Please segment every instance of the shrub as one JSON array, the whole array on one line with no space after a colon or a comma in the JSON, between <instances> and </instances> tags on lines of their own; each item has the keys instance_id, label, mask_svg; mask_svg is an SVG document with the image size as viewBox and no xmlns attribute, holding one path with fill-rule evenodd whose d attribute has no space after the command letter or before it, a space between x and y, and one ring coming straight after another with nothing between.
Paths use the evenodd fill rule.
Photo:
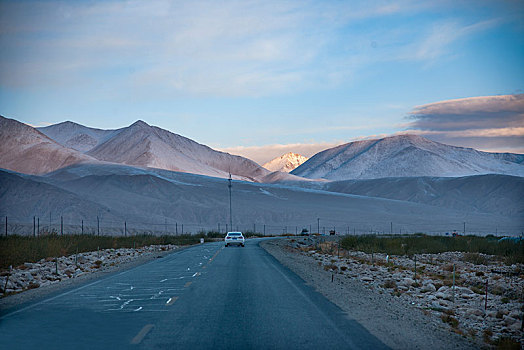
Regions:
<instances>
[{"instance_id":1,"label":"shrub","mask_svg":"<svg viewBox=\"0 0 524 350\"><path fill-rule=\"evenodd\" d=\"M455 318L447 314L442 314L441 317L442 321L449 324L452 328L458 328L459 321Z\"/></svg>"},{"instance_id":2,"label":"shrub","mask_svg":"<svg viewBox=\"0 0 524 350\"><path fill-rule=\"evenodd\" d=\"M478 253L465 253L463 256L462 260L468 262L469 262L475 265L488 265L489 261L488 260L485 256L483 256Z\"/></svg>"},{"instance_id":3,"label":"shrub","mask_svg":"<svg viewBox=\"0 0 524 350\"><path fill-rule=\"evenodd\" d=\"M197 235L158 236L146 235L141 235L122 237L101 236L93 235L72 235L66 234L62 235L50 234L37 237L13 235L0 237L0 269L7 269L10 265L17 266L27 262L36 262L43 258L53 260L53 257L72 255L78 248L78 253L96 251L99 246L100 249L117 248L138 248L150 245L163 245L167 244L182 245L195 244L199 242L200 237Z\"/></svg>"},{"instance_id":4,"label":"shrub","mask_svg":"<svg viewBox=\"0 0 524 350\"><path fill-rule=\"evenodd\" d=\"M386 253L392 255L409 255L423 253L439 253L449 251L457 251L467 253L475 253L476 255L465 257L476 262L487 262L487 260L478 253L498 256L505 259L506 263L524 263L524 255L523 242L517 242L509 240L503 241L491 237L465 236L453 237L429 236L422 234L397 237L372 235L348 236L341 240L341 247L347 250L354 250L363 251L368 253L375 252Z\"/></svg>"},{"instance_id":5,"label":"shrub","mask_svg":"<svg viewBox=\"0 0 524 350\"><path fill-rule=\"evenodd\" d=\"M395 280L389 279L384 283L384 288L390 288L395 289L397 288L397 284Z\"/></svg>"},{"instance_id":6,"label":"shrub","mask_svg":"<svg viewBox=\"0 0 524 350\"><path fill-rule=\"evenodd\" d=\"M497 339L494 343L496 347L496 349L511 350L515 349L516 350L520 350L521 346L520 342L516 340L506 336Z\"/></svg>"},{"instance_id":7,"label":"shrub","mask_svg":"<svg viewBox=\"0 0 524 350\"><path fill-rule=\"evenodd\" d=\"M489 343L491 343L491 337L493 336L493 332L488 328L483 331L483 338L484 342Z\"/></svg>"}]
</instances>

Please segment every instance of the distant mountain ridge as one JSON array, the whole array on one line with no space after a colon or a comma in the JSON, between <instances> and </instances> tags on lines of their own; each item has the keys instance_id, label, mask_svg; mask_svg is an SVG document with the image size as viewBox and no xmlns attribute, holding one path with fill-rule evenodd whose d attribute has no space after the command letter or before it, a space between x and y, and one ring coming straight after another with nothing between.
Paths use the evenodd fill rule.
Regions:
<instances>
[{"instance_id":1,"label":"distant mountain ridge","mask_svg":"<svg viewBox=\"0 0 524 350\"><path fill-rule=\"evenodd\" d=\"M309 159L297 153L289 152L282 155L264 164L263 167L268 170L273 172L275 171L288 172L288 173L295 169Z\"/></svg>"},{"instance_id":2,"label":"distant mountain ridge","mask_svg":"<svg viewBox=\"0 0 524 350\"><path fill-rule=\"evenodd\" d=\"M18 121L0 116L0 168L3 168L26 174L43 174L49 172L74 164L89 162L98 162L94 158L70 148L64 147L32 127Z\"/></svg>"},{"instance_id":3,"label":"distant mountain ridge","mask_svg":"<svg viewBox=\"0 0 524 350\"><path fill-rule=\"evenodd\" d=\"M65 121L60 123L44 127L40 127L36 129L63 146L74 149L81 152L87 152L98 145L120 132L123 129L107 130L87 127L80 124L69 121Z\"/></svg>"},{"instance_id":4,"label":"distant mountain ridge","mask_svg":"<svg viewBox=\"0 0 524 350\"><path fill-rule=\"evenodd\" d=\"M12 125L13 133L6 133L4 138L12 140L10 150L0 158L0 167L29 174L41 174L59 169L61 167L83 162L93 162L114 163L142 167L148 167L215 177L228 177L230 172L234 178L255 181L271 173L249 159L214 150L187 138L157 127L151 126L140 120L127 127L113 130L105 130L86 127L69 121L37 129L7 118L5 123ZM20 149L22 145L16 142L33 134L39 136L32 139L35 144L41 144L28 155ZM59 150L67 160L53 160L57 156L49 156L50 149ZM24 154L16 157L16 161L10 160L10 154ZM47 150L42 154L37 150L41 146ZM38 162L29 160L36 157L41 160ZM12 161L17 166L10 166ZM2 131L8 131L5 126Z\"/></svg>"},{"instance_id":5,"label":"distant mountain ridge","mask_svg":"<svg viewBox=\"0 0 524 350\"><path fill-rule=\"evenodd\" d=\"M322 178L332 180L367 179L393 177L409 177L426 176L449 177L490 174L501 174L519 176L524 176L524 167L521 163L524 155L481 152L470 148L451 146L432 141L420 136L412 135L402 135L378 139L352 142L319 152L293 171L290 174L310 178Z\"/></svg>"},{"instance_id":6,"label":"distant mountain ridge","mask_svg":"<svg viewBox=\"0 0 524 350\"><path fill-rule=\"evenodd\" d=\"M130 126L122 129L104 142L85 153L97 159L110 162L144 167L148 167L220 177L227 177L229 173L242 177L249 180L254 180L258 177L268 175L268 171L249 159L214 150L207 146L198 143L192 140L157 127L151 126L142 121L137 121Z\"/></svg>"}]
</instances>

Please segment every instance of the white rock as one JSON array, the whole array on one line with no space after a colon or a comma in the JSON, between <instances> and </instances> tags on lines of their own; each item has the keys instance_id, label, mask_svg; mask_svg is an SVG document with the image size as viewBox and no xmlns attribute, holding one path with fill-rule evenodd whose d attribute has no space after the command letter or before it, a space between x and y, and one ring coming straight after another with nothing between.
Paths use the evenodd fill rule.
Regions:
<instances>
[{"instance_id":1,"label":"white rock","mask_svg":"<svg viewBox=\"0 0 524 350\"><path fill-rule=\"evenodd\" d=\"M430 292L434 292L436 291L436 287L431 283L425 285L421 288L421 292L425 293Z\"/></svg>"},{"instance_id":2,"label":"white rock","mask_svg":"<svg viewBox=\"0 0 524 350\"><path fill-rule=\"evenodd\" d=\"M477 309L467 309L466 312L468 314L479 316L483 316L484 315L484 311Z\"/></svg>"},{"instance_id":3,"label":"white rock","mask_svg":"<svg viewBox=\"0 0 524 350\"><path fill-rule=\"evenodd\" d=\"M410 286L416 282L412 279L408 277L406 278L405 278L399 283L402 285L406 286Z\"/></svg>"}]
</instances>

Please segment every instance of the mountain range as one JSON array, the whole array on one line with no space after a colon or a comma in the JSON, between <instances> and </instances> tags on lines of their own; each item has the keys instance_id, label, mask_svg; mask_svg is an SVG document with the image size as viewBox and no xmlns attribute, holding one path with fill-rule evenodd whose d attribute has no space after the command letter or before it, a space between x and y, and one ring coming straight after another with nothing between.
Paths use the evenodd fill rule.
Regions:
<instances>
[{"instance_id":1,"label":"mountain range","mask_svg":"<svg viewBox=\"0 0 524 350\"><path fill-rule=\"evenodd\" d=\"M481 152L470 148L457 147L438 143L416 135L402 135L377 139L352 142L319 152L290 173L294 175L309 178L321 178L332 180L365 179L395 177L415 177L424 176L451 177L486 174L502 174L518 176L524 176L523 155Z\"/></svg>"},{"instance_id":2,"label":"mountain range","mask_svg":"<svg viewBox=\"0 0 524 350\"><path fill-rule=\"evenodd\" d=\"M219 177L228 177L230 172L236 179L256 181L256 177L267 176L270 172L249 159L214 150L184 137L150 125L142 121L138 121L128 127L115 130L103 130L90 128L71 122L67 122L36 129L12 119L0 117L0 137L3 143L0 155L0 167L19 172L30 174L43 174L72 164L91 163L113 163L155 168Z\"/></svg>"},{"instance_id":3,"label":"mountain range","mask_svg":"<svg viewBox=\"0 0 524 350\"><path fill-rule=\"evenodd\" d=\"M12 119L0 117L0 167L7 170L0 170L0 216L8 216L29 228L33 217L62 216L70 222L91 222L99 216L118 233L124 220L132 227L145 229L173 221L209 228L228 221L228 191L226 179L231 171L233 179L234 222L242 225L263 224L281 230L289 225L304 226L319 218L328 226L348 225L361 232L388 231L391 221L402 231L444 232L456 228L466 220L470 229L479 232L519 233L524 225L524 164L524 154L490 153L436 143L419 136L407 135L348 143L316 154L288 174L287 170L304 159L294 154L283 155L273 162L272 172L245 158L218 151L184 137L140 121L123 128L112 130L94 129L70 122L66 122L37 129Z\"/></svg>"}]
</instances>

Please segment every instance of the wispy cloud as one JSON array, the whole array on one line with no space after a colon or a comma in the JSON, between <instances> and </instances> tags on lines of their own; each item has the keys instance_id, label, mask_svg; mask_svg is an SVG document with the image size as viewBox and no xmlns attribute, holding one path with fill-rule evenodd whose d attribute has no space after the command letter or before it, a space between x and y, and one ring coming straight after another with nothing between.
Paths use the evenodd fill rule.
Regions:
<instances>
[{"instance_id":1,"label":"wispy cloud","mask_svg":"<svg viewBox=\"0 0 524 350\"><path fill-rule=\"evenodd\" d=\"M313 88L336 86L349 80L366 65L393 60L411 60L432 61L447 52L447 48L458 39L494 25L497 21L485 21L466 25L458 22L440 24L431 22L415 30L399 23L395 28L376 29L382 26L372 26L370 31L357 31L358 35L349 34L347 28L371 20L429 10L430 5L411 0L338 3L283 1L159 1L97 2L5 2L1 3L0 30L3 34L0 38L4 53L0 61L1 85L10 87L97 86L110 81L115 90L124 89L142 93L152 92L165 96L185 94L213 96L261 96L282 94Z\"/></svg>"},{"instance_id":2,"label":"wispy cloud","mask_svg":"<svg viewBox=\"0 0 524 350\"><path fill-rule=\"evenodd\" d=\"M485 150L509 150L520 151L524 142L524 94L511 95L491 96L458 99L438 102L416 107L407 118L411 121L405 125L409 132L426 135L439 141L463 145Z\"/></svg>"}]
</instances>

